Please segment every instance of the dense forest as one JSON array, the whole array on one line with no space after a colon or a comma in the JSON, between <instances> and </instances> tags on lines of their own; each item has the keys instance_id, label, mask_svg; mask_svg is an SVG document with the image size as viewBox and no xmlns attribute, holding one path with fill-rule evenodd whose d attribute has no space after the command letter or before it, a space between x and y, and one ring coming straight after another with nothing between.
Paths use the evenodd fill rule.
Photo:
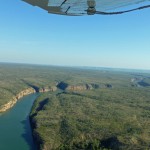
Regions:
<instances>
[{"instance_id":1,"label":"dense forest","mask_svg":"<svg viewBox=\"0 0 150 150\"><path fill-rule=\"evenodd\" d=\"M139 149L141 150L150 149L150 73L144 73L132 70L128 71L117 70L102 68L97 68L93 69L89 68L78 68L49 66L14 64L0 64L0 108L11 100L11 98L23 90L29 88L33 88L35 91L41 93L35 101L30 114L30 119L33 131L34 138L40 150L100 150L111 149L115 150L124 149L135 150Z\"/></svg>"}]
</instances>

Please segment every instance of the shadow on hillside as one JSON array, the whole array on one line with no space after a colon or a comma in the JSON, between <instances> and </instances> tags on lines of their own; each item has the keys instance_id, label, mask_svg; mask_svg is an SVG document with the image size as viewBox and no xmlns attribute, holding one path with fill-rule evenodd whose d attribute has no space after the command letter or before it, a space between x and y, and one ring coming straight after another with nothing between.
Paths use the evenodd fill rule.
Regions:
<instances>
[{"instance_id":1,"label":"shadow on hillside","mask_svg":"<svg viewBox=\"0 0 150 150\"><path fill-rule=\"evenodd\" d=\"M47 98L45 99L39 103L39 105L37 109L35 110L38 111L42 110L46 103L47 104L49 100L49 98Z\"/></svg>"},{"instance_id":2,"label":"shadow on hillside","mask_svg":"<svg viewBox=\"0 0 150 150\"><path fill-rule=\"evenodd\" d=\"M25 120L21 121L21 124L23 124L24 132L21 136L23 137L29 147L29 150L37 150L36 146L33 140L32 131L29 120L29 118L28 116Z\"/></svg>"},{"instance_id":3,"label":"shadow on hillside","mask_svg":"<svg viewBox=\"0 0 150 150\"><path fill-rule=\"evenodd\" d=\"M122 145L124 145L116 138L118 137L113 136L115 137L112 137L105 139L101 141L101 147L114 150L119 150Z\"/></svg>"},{"instance_id":4,"label":"shadow on hillside","mask_svg":"<svg viewBox=\"0 0 150 150\"><path fill-rule=\"evenodd\" d=\"M30 87L32 87L38 94L39 90L39 87L36 86L32 84L27 82L28 81L22 80L21 81L23 82Z\"/></svg>"}]
</instances>

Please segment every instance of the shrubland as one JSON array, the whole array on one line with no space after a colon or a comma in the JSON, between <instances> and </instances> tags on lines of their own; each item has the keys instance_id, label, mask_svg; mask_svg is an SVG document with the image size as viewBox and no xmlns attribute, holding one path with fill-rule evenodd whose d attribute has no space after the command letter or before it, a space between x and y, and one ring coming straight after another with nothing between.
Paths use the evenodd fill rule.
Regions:
<instances>
[{"instance_id":1,"label":"shrubland","mask_svg":"<svg viewBox=\"0 0 150 150\"><path fill-rule=\"evenodd\" d=\"M132 72L132 70L128 71L114 70L101 68L97 69L83 68L59 67L53 66L31 65L17 64L0 64L0 107L1 107L12 99L11 98L23 90L28 88L32 88L39 92L43 89L53 87L57 90L43 93L36 99L32 108L30 115L31 124L33 129L33 135L39 149L44 150L89 150L114 149L114 150L121 149L136 149L150 149L150 74L148 73Z\"/></svg>"}]
</instances>

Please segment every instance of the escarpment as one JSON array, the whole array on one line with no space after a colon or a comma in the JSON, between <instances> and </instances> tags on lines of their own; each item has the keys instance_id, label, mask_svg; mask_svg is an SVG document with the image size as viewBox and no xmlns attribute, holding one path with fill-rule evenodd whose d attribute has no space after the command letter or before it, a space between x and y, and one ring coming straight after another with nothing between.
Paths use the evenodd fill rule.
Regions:
<instances>
[{"instance_id":1,"label":"escarpment","mask_svg":"<svg viewBox=\"0 0 150 150\"><path fill-rule=\"evenodd\" d=\"M9 102L5 104L0 107L0 113L3 112L4 112L13 107L19 99L27 95L34 93L39 93L37 92L41 93L48 92L53 92L57 90L57 87L55 86L51 86L41 87L37 87L36 89L32 87L26 89L17 94L16 96L12 97L12 98Z\"/></svg>"},{"instance_id":2,"label":"escarpment","mask_svg":"<svg viewBox=\"0 0 150 150\"><path fill-rule=\"evenodd\" d=\"M15 96L17 100L23 97L24 96L31 94L36 92L35 89L31 88L27 88L29 89L26 89L22 91L18 94Z\"/></svg>"},{"instance_id":3,"label":"escarpment","mask_svg":"<svg viewBox=\"0 0 150 150\"><path fill-rule=\"evenodd\" d=\"M67 83L63 82L59 82L61 83L58 83L57 88L61 89L62 90L76 91L89 90L97 89L102 88L110 88L114 87L110 84L103 84L89 83L83 84L71 85Z\"/></svg>"},{"instance_id":4,"label":"escarpment","mask_svg":"<svg viewBox=\"0 0 150 150\"><path fill-rule=\"evenodd\" d=\"M0 109L0 113L3 112L4 112L9 109L13 107L20 98L22 98L22 97L36 92L33 88L29 88L27 89L26 89L22 91L12 98L12 100L11 100L7 103L1 106Z\"/></svg>"},{"instance_id":5,"label":"escarpment","mask_svg":"<svg viewBox=\"0 0 150 150\"><path fill-rule=\"evenodd\" d=\"M57 90L57 87L55 86L49 86L45 87L39 88L39 92L41 93L46 92L53 92Z\"/></svg>"},{"instance_id":6,"label":"escarpment","mask_svg":"<svg viewBox=\"0 0 150 150\"><path fill-rule=\"evenodd\" d=\"M24 90L17 94L16 96L12 97L12 100L11 100L7 103L1 106L0 109L0 113L5 111L9 109L15 105L18 100L24 96L34 93L38 92L41 93L50 92L54 92L58 89L72 91L81 91L97 89L102 88L112 88L112 85L110 84L103 84L99 85L101 84L92 83L88 84L90 83L83 84L71 85L62 81L63 82L59 82L56 86L51 86L39 87L32 85L31 87Z\"/></svg>"},{"instance_id":7,"label":"escarpment","mask_svg":"<svg viewBox=\"0 0 150 150\"><path fill-rule=\"evenodd\" d=\"M92 85L88 84L84 84L86 85L70 85L65 89L69 90L74 91L86 90L90 90L94 89Z\"/></svg>"}]
</instances>

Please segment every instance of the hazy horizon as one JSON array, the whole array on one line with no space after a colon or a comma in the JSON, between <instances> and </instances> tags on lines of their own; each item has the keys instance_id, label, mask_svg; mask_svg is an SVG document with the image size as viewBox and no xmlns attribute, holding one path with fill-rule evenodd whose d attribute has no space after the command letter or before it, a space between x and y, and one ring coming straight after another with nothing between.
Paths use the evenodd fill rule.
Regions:
<instances>
[{"instance_id":1,"label":"hazy horizon","mask_svg":"<svg viewBox=\"0 0 150 150\"><path fill-rule=\"evenodd\" d=\"M34 7L20 0L1 0L0 11L1 24L0 33L1 33L0 40L0 61L7 62L37 64L44 64L60 66L81 66L117 68L138 69L150 70L150 62L149 58L150 54L150 29L149 31L150 23L150 9L146 9L121 15L108 16L96 15L92 16L72 17L62 16L49 14L45 11L37 7Z\"/></svg>"},{"instance_id":2,"label":"hazy horizon","mask_svg":"<svg viewBox=\"0 0 150 150\"><path fill-rule=\"evenodd\" d=\"M89 69L100 70L98 69L102 70L100 69L104 70L123 71L128 71L126 72L130 71L128 72L133 71L141 73L140 72L142 73L144 72L146 73L150 73L150 69L144 69L140 68L142 69L128 68L120 68L118 67L119 68L115 67L117 68L113 67L95 66L79 66L67 65L63 65L47 64L43 64L33 63L29 63L13 62L0 62L0 64L5 64L16 65L14 64L19 65L29 65L38 66L42 66L57 67L61 67L76 68L85 69Z\"/></svg>"}]
</instances>

